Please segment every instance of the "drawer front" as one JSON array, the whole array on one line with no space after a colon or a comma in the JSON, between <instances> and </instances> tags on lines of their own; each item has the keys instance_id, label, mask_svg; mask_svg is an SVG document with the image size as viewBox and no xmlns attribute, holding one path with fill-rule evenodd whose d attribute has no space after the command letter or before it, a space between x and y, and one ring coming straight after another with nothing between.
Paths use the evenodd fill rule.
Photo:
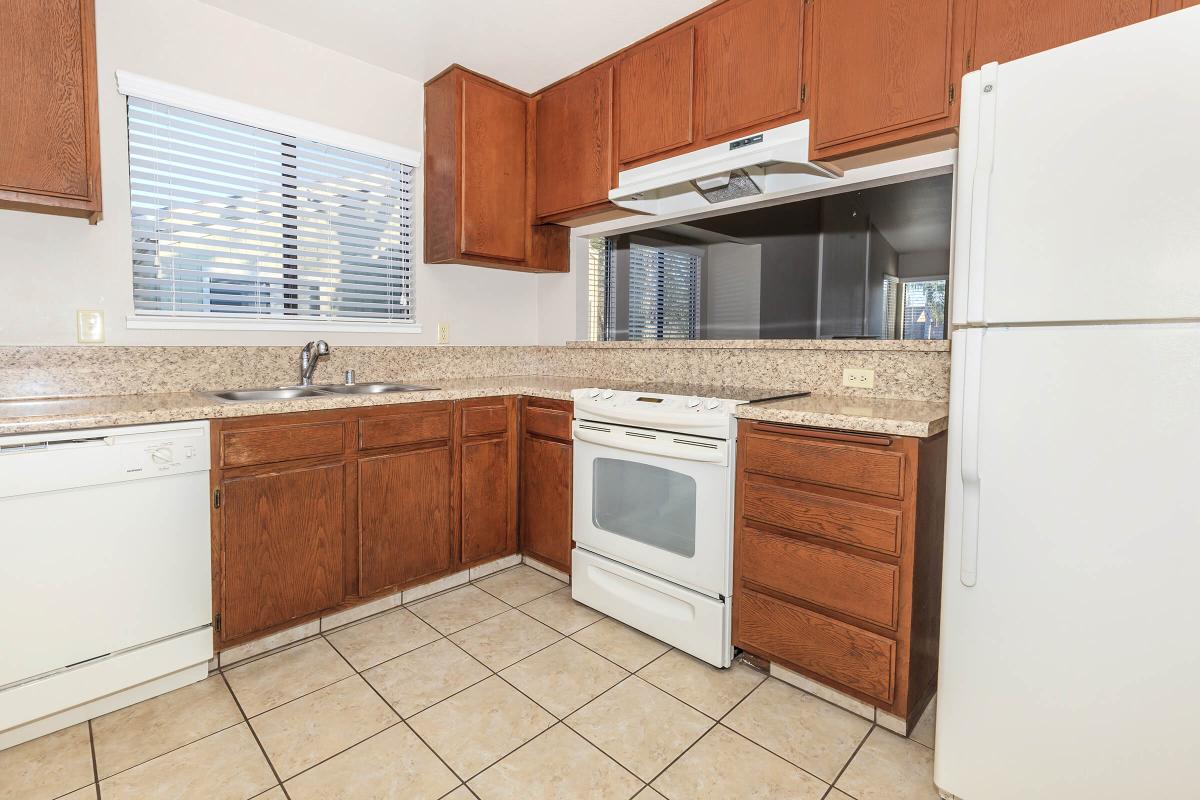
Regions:
<instances>
[{"instance_id":1,"label":"drawer front","mask_svg":"<svg viewBox=\"0 0 1200 800\"><path fill-rule=\"evenodd\" d=\"M900 511L804 491L800 489L760 483L751 479L745 482L742 513L745 518L873 550L890 555L899 555L903 520Z\"/></svg>"},{"instance_id":2,"label":"drawer front","mask_svg":"<svg viewBox=\"0 0 1200 800\"><path fill-rule=\"evenodd\" d=\"M809 602L895 630L897 619L899 572L898 567L800 541L781 535L743 526L739 531L737 547L741 578Z\"/></svg>"},{"instance_id":3,"label":"drawer front","mask_svg":"<svg viewBox=\"0 0 1200 800\"><path fill-rule=\"evenodd\" d=\"M471 436L494 433L501 433L507 431L508 421L508 410L506 405L498 405L496 406L476 406L463 408L461 412L461 435L466 436Z\"/></svg>"},{"instance_id":4,"label":"drawer front","mask_svg":"<svg viewBox=\"0 0 1200 800\"><path fill-rule=\"evenodd\" d=\"M411 412L390 416L379 416L366 418L359 420L359 447L363 449L390 447L449 438L451 425L449 406L435 411Z\"/></svg>"},{"instance_id":5,"label":"drawer front","mask_svg":"<svg viewBox=\"0 0 1200 800\"><path fill-rule=\"evenodd\" d=\"M735 644L769 657L777 658L885 703L893 702L896 643L886 638L753 591L740 590L735 597Z\"/></svg>"},{"instance_id":6,"label":"drawer front","mask_svg":"<svg viewBox=\"0 0 1200 800\"><path fill-rule=\"evenodd\" d=\"M900 453L864 446L822 441L800 437L752 435L744 439L746 450L745 470L898 499L902 497L904 464L904 456Z\"/></svg>"},{"instance_id":7,"label":"drawer front","mask_svg":"<svg viewBox=\"0 0 1200 800\"><path fill-rule=\"evenodd\" d=\"M572 414L568 411L531 406L527 406L524 413L524 419L526 432L533 434L566 441L571 441L571 424Z\"/></svg>"},{"instance_id":8,"label":"drawer front","mask_svg":"<svg viewBox=\"0 0 1200 800\"><path fill-rule=\"evenodd\" d=\"M222 467L234 467L279 462L340 454L344 447L344 425L340 422L291 425L249 430L222 431L220 461Z\"/></svg>"}]
</instances>

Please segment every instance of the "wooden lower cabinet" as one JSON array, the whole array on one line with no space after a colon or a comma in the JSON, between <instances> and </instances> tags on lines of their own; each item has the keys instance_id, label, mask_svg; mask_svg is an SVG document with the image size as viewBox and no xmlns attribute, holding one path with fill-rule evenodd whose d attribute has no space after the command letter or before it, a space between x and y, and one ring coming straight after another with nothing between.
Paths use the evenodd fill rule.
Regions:
<instances>
[{"instance_id":1,"label":"wooden lower cabinet","mask_svg":"<svg viewBox=\"0 0 1200 800\"><path fill-rule=\"evenodd\" d=\"M360 592L368 596L387 588L409 584L421 578L444 573L452 564L451 499L449 489L451 478L451 454L449 442L445 442L429 448L362 458L357 462L359 504Z\"/></svg>"},{"instance_id":2,"label":"wooden lower cabinet","mask_svg":"<svg viewBox=\"0 0 1200 800\"><path fill-rule=\"evenodd\" d=\"M216 420L212 421L213 577L216 648L220 650L370 599L421 584L518 551L519 528L532 555L563 570L569 569L571 496L570 402L529 398L494 397L447 402L425 402ZM521 425L521 410L533 415ZM521 471L522 448L528 465Z\"/></svg>"},{"instance_id":3,"label":"wooden lower cabinet","mask_svg":"<svg viewBox=\"0 0 1200 800\"><path fill-rule=\"evenodd\" d=\"M462 401L457 404L459 439L459 564L466 566L517 552L518 455L516 427L516 403L513 397Z\"/></svg>"},{"instance_id":4,"label":"wooden lower cabinet","mask_svg":"<svg viewBox=\"0 0 1200 800\"><path fill-rule=\"evenodd\" d=\"M733 610L734 645L859 699L914 724L935 689L940 598L946 435L926 439L822 430L742 420L739 428Z\"/></svg>"},{"instance_id":5,"label":"wooden lower cabinet","mask_svg":"<svg viewBox=\"0 0 1200 800\"><path fill-rule=\"evenodd\" d=\"M569 574L572 543L572 470L571 419L574 408L570 402L525 398L523 410L520 520L521 548L523 552Z\"/></svg>"},{"instance_id":6,"label":"wooden lower cabinet","mask_svg":"<svg viewBox=\"0 0 1200 800\"><path fill-rule=\"evenodd\" d=\"M221 615L221 637L233 640L251 633L299 619L335 605L343 599L343 543L346 524L344 494L346 464L332 463L231 478L220 482L221 575L218 608Z\"/></svg>"}]
</instances>

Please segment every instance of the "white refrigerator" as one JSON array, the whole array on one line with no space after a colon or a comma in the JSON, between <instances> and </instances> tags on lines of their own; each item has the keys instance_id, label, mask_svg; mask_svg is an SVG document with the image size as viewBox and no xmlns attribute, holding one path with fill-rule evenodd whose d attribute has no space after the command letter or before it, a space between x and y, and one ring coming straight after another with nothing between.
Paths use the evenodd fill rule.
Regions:
<instances>
[{"instance_id":1,"label":"white refrigerator","mask_svg":"<svg viewBox=\"0 0 1200 800\"><path fill-rule=\"evenodd\" d=\"M964 80L952 275L952 388L940 663L934 780L943 796L974 800L1200 798L1200 8L1193 8L968 75Z\"/></svg>"}]
</instances>

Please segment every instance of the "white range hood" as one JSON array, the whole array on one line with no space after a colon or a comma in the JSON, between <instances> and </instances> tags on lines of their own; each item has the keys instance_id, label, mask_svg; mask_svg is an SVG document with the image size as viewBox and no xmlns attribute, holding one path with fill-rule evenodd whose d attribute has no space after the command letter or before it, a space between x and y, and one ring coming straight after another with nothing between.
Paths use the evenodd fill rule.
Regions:
<instances>
[{"instance_id":1,"label":"white range hood","mask_svg":"<svg viewBox=\"0 0 1200 800\"><path fill-rule=\"evenodd\" d=\"M623 208L656 215L677 213L706 208L746 196L795 190L818 185L842 174L838 169L809 162L809 120L802 120L733 141L712 146L621 172L618 176L618 186L609 193L609 200Z\"/></svg>"}]
</instances>

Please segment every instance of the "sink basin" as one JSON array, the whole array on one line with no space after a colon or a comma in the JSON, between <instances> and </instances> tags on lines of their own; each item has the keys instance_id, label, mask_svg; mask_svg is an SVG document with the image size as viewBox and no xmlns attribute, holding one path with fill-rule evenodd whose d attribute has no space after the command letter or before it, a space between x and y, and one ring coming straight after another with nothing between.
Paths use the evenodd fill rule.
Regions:
<instances>
[{"instance_id":1,"label":"sink basin","mask_svg":"<svg viewBox=\"0 0 1200 800\"><path fill-rule=\"evenodd\" d=\"M358 383L352 384L324 385L317 387L320 392L336 394L348 394L352 395L365 394L375 394L399 392L426 391L433 390L433 387L417 385L379 383Z\"/></svg>"},{"instance_id":2,"label":"sink basin","mask_svg":"<svg viewBox=\"0 0 1200 800\"><path fill-rule=\"evenodd\" d=\"M210 393L210 395L222 400L234 402L241 402L262 401L296 399L322 396L322 392L314 387L292 386L288 387L260 388L228 390Z\"/></svg>"}]
</instances>

